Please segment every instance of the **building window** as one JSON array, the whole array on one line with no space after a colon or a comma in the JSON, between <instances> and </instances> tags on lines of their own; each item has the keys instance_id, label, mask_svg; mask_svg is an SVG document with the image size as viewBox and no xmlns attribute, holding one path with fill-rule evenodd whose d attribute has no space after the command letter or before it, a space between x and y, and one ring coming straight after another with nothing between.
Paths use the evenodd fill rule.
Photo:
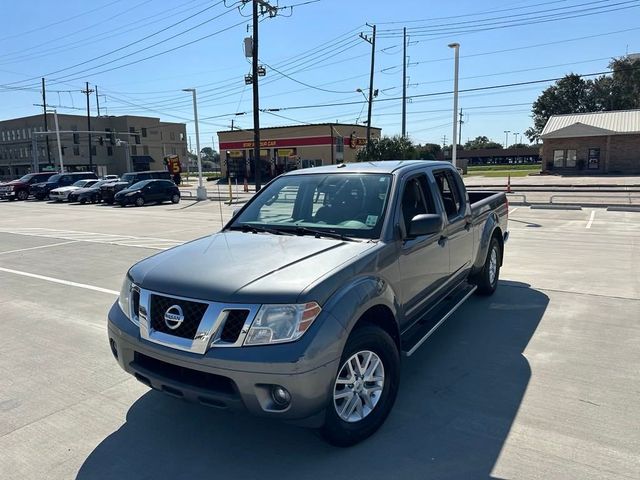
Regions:
<instances>
[{"instance_id":1,"label":"building window","mask_svg":"<svg viewBox=\"0 0 640 480\"><path fill-rule=\"evenodd\" d=\"M170 132L170 140L175 140L175 134L174 132Z\"/></svg>"},{"instance_id":2,"label":"building window","mask_svg":"<svg viewBox=\"0 0 640 480\"><path fill-rule=\"evenodd\" d=\"M337 153L341 153L344 152L344 141L343 137L339 136L341 137L336 137L336 151Z\"/></svg>"},{"instance_id":3,"label":"building window","mask_svg":"<svg viewBox=\"0 0 640 480\"><path fill-rule=\"evenodd\" d=\"M555 168L562 168L564 163L564 150L554 150L553 160L553 164Z\"/></svg>"},{"instance_id":4,"label":"building window","mask_svg":"<svg viewBox=\"0 0 640 480\"><path fill-rule=\"evenodd\" d=\"M588 157L588 169L599 169L600 153L600 149L598 148L590 148L588 152L589 156Z\"/></svg>"},{"instance_id":5,"label":"building window","mask_svg":"<svg viewBox=\"0 0 640 480\"><path fill-rule=\"evenodd\" d=\"M570 168L575 168L576 166L576 150L567 150L566 152L566 156L565 167Z\"/></svg>"},{"instance_id":6,"label":"building window","mask_svg":"<svg viewBox=\"0 0 640 480\"><path fill-rule=\"evenodd\" d=\"M77 133L73 133L73 143L74 145L78 145L80 142L80 135Z\"/></svg>"},{"instance_id":7,"label":"building window","mask_svg":"<svg viewBox=\"0 0 640 480\"><path fill-rule=\"evenodd\" d=\"M27 136L26 129L23 128L22 131L22 137L23 139L27 139Z\"/></svg>"},{"instance_id":8,"label":"building window","mask_svg":"<svg viewBox=\"0 0 640 480\"><path fill-rule=\"evenodd\" d=\"M74 146L73 149L73 154L74 156L78 156L80 155L80 151L79 146Z\"/></svg>"},{"instance_id":9,"label":"building window","mask_svg":"<svg viewBox=\"0 0 640 480\"><path fill-rule=\"evenodd\" d=\"M107 148L107 155L109 156L113 156L113 147L109 146Z\"/></svg>"},{"instance_id":10,"label":"building window","mask_svg":"<svg viewBox=\"0 0 640 480\"><path fill-rule=\"evenodd\" d=\"M185 135L181 132L180 131L179 136L180 141L184 141L185 139Z\"/></svg>"},{"instance_id":11,"label":"building window","mask_svg":"<svg viewBox=\"0 0 640 480\"><path fill-rule=\"evenodd\" d=\"M1 133L1 139L4 143L5 139L5 134L4 129Z\"/></svg>"},{"instance_id":12,"label":"building window","mask_svg":"<svg viewBox=\"0 0 640 480\"><path fill-rule=\"evenodd\" d=\"M95 144L94 146L93 144L91 147L91 155L93 156L97 155L96 148Z\"/></svg>"},{"instance_id":13,"label":"building window","mask_svg":"<svg viewBox=\"0 0 640 480\"><path fill-rule=\"evenodd\" d=\"M149 147L146 145L145 145L141 148L143 148L143 155L149 155Z\"/></svg>"},{"instance_id":14,"label":"building window","mask_svg":"<svg viewBox=\"0 0 640 480\"><path fill-rule=\"evenodd\" d=\"M142 137L147 137L147 129L143 127L142 129L141 127Z\"/></svg>"},{"instance_id":15,"label":"building window","mask_svg":"<svg viewBox=\"0 0 640 480\"><path fill-rule=\"evenodd\" d=\"M133 155L137 155L137 147L135 145L131 145L131 154Z\"/></svg>"}]
</instances>

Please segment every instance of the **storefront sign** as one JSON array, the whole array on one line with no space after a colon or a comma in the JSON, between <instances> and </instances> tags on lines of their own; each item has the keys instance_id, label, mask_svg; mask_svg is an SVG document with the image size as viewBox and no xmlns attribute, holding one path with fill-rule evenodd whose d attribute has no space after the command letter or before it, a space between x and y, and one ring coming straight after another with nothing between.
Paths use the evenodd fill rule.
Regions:
<instances>
[{"instance_id":1,"label":"storefront sign","mask_svg":"<svg viewBox=\"0 0 640 480\"><path fill-rule=\"evenodd\" d=\"M335 139L330 136L319 136L317 137L306 137L290 138L263 140L260 143L261 148L278 148L282 147L293 148L307 146L333 145ZM236 141L226 142L220 141L220 148L222 151L226 150L249 149L253 148L254 144L252 141Z\"/></svg>"},{"instance_id":2,"label":"storefront sign","mask_svg":"<svg viewBox=\"0 0 640 480\"><path fill-rule=\"evenodd\" d=\"M289 157L294 155L295 153L295 149L289 148L279 148L278 151L278 156L281 157Z\"/></svg>"},{"instance_id":3,"label":"storefront sign","mask_svg":"<svg viewBox=\"0 0 640 480\"><path fill-rule=\"evenodd\" d=\"M244 153L243 151L239 150L232 150L230 151L229 152L229 157L234 158L239 158L243 157Z\"/></svg>"}]
</instances>

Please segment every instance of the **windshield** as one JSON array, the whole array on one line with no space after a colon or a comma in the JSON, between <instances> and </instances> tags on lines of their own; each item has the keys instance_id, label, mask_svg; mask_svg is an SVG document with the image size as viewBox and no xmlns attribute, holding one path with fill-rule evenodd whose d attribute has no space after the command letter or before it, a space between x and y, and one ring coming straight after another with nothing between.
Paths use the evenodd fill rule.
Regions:
<instances>
[{"instance_id":1,"label":"windshield","mask_svg":"<svg viewBox=\"0 0 640 480\"><path fill-rule=\"evenodd\" d=\"M145 181L140 181L128 187L128 189L133 190L137 190L142 188L151 181L149 180L143 180Z\"/></svg>"},{"instance_id":2,"label":"windshield","mask_svg":"<svg viewBox=\"0 0 640 480\"><path fill-rule=\"evenodd\" d=\"M392 177L387 174L305 174L280 177L263 190L259 194L238 217L230 227L235 228L253 226L295 232L304 228L330 233L336 233L353 237L370 239L379 237L382 225Z\"/></svg>"},{"instance_id":3,"label":"windshield","mask_svg":"<svg viewBox=\"0 0 640 480\"><path fill-rule=\"evenodd\" d=\"M111 181L107 180L100 180L89 186L87 187L94 188L98 188L102 185L107 183L111 183Z\"/></svg>"},{"instance_id":4,"label":"windshield","mask_svg":"<svg viewBox=\"0 0 640 480\"><path fill-rule=\"evenodd\" d=\"M130 183L134 181L137 176L135 173L128 173L130 174L125 174L121 177L121 181Z\"/></svg>"},{"instance_id":5,"label":"windshield","mask_svg":"<svg viewBox=\"0 0 640 480\"><path fill-rule=\"evenodd\" d=\"M50 183L54 183L58 181L59 181L62 176L61 174L56 174L49 178L48 182Z\"/></svg>"},{"instance_id":6,"label":"windshield","mask_svg":"<svg viewBox=\"0 0 640 480\"><path fill-rule=\"evenodd\" d=\"M77 180L73 185L73 186L78 187L82 187L86 185L86 184L90 182L90 180Z\"/></svg>"},{"instance_id":7,"label":"windshield","mask_svg":"<svg viewBox=\"0 0 640 480\"><path fill-rule=\"evenodd\" d=\"M28 183L34 175L35 174L28 174L18 179L19 182Z\"/></svg>"}]
</instances>

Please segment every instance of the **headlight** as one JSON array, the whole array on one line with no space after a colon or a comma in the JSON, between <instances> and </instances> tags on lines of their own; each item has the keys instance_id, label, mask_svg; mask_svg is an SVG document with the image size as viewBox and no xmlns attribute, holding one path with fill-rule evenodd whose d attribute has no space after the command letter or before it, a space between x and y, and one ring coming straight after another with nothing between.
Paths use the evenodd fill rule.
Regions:
<instances>
[{"instance_id":1,"label":"headlight","mask_svg":"<svg viewBox=\"0 0 640 480\"><path fill-rule=\"evenodd\" d=\"M131 319L130 309L131 299L131 295L133 283L128 274L125 277L120 293L118 300L119 305L122 310L129 319Z\"/></svg>"},{"instance_id":2,"label":"headlight","mask_svg":"<svg viewBox=\"0 0 640 480\"><path fill-rule=\"evenodd\" d=\"M296 340L302 336L310 327L321 311L320 306L314 302L313 303L285 305L263 305L258 312L244 341L244 345L258 345L288 342Z\"/></svg>"}]
</instances>

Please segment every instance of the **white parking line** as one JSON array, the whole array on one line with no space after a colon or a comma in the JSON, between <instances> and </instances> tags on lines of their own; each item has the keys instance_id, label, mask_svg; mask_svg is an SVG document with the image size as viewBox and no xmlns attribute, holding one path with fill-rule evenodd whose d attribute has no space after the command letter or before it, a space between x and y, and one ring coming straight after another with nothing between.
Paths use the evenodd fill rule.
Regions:
<instances>
[{"instance_id":1,"label":"white parking line","mask_svg":"<svg viewBox=\"0 0 640 480\"><path fill-rule=\"evenodd\" d=\"M30 273L6 268L0 267L0 272L4 272L13 274L37 279L59 284L76 287L99 292L114 295L119 295L118 291L107 289L100 287L55 278Z\"/></svg>"},{"instance_id":2,"label":"white parking line","mask_svg":"<svg viewBox=\"0 0 640 480\"><path fill-rule=\"evenodd\" d=\"M87 232L41 228L1 228L0 233L7 233L20 235L33 236L48 238L54 238L66 240L108 244L149 249L162 250L180 245L185 241L170 239L147 237L139 237L123 235L117 235L102 233Z\"/></svg>"},{"instance_id":3,"label":"white parking line","mask_svg":"<svg viewBox=\"0 0 640 480\"><path fill-rule=\"evenodd\" d=\"M68 242L63 242L45 245L26 248L7 251L0 252L0 255L2 255L27 251L47 248L70 244L77 243L77 241L66 241Z\"/></svg>"},{"instance_id":4,"label":"white parking line","mask_svg":"<svg viewBox=\"0 0 640 480\"><path fill-rule=\"evenodd\" d=\"M509 214L510 215L516 211L516 209L517 211L519 207L514 207L516 208L513 208L508 212Z\"/></svg>"},{"instance_id":5,"label":"white parking line","mask_svg":"<svg viewBox=\"0 0 640 480\"><path fill-rule=\"evenodd\" d=\"M586 226L586 229L590 229L594 220L596 211L594 210L592 210L591 213L589 220Z\"/></svg>"}]
</instances>

